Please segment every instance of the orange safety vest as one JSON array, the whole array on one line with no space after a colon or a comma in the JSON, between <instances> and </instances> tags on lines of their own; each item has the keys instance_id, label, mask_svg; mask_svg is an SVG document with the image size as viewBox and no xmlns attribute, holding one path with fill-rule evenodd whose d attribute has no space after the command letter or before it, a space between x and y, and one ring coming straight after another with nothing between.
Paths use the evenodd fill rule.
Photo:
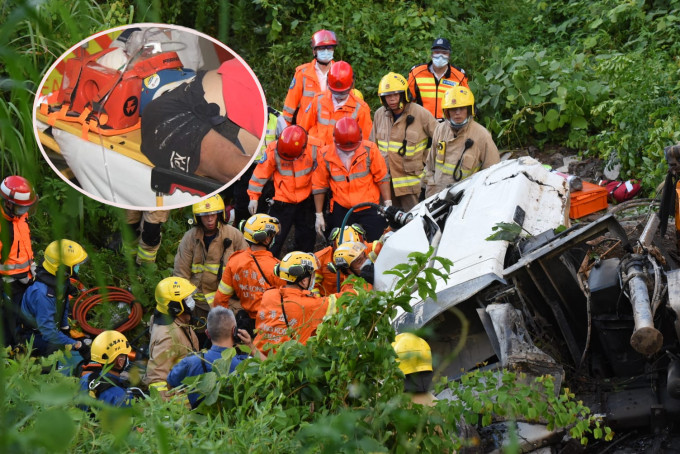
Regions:
<instances>
[{"instance_id":1,"label":"orange safety vest","mask_svg":"<svg viewBox=\"0 0 680 454\"><path fill-rule=\"evenodd\" d=\"M362 131L363 139L368 141L372 128L372 122L370 108L367 103L361 100L351 93L345 104L336 111L333 104L332 95L330 90L325 93L318 94L305 110L304 113L298 116L298 124L304 128L309 134L321 140L325 146L333 142L333 133L336 122L342 118L349 117L356 119Z\"/></svg>"},{"instance_id":2,"label":"orange safety vest","mask_svg":"<svg viewBox=\"0 0 680 454\"><path fill-rule=\"evenodd\" d=\"M30 275L31 265L33 261L33 254L30 236L30 229L27 221L28 212L19 217L10 217L1 210L3 218L8 222L2 224L12 227L12 231L8 233L11 240L11 244L8 249L0 240L0 250L2 251L0 265L0 276L17 276ZM1 239L5 235L0 235Z\"/></svg>"},{"instance_id":3,"label":"orange safety vest","mask_svg":"<svg viewBox=\"0 0 680 454\"><path fill-rule=\"evenodd\" d=\"M308 135L307 146L300 157L292 161L281 158L277 151L278 141L269 144L265 152L258 162L249 183L247 192L250 200L259 200L265 185L273 176L275 192L274 199L282 202L296 204L301 202L308 198L311 193L311 182L312 174L317 165L317 158L318 150L322 145L321 141Z\"/></svg>"},{"instance_id":4,"label":"orange safety vest","mask_svg":"<svg viewBox=\"0 0 680 454\"><path fill-rule=\"evenodd\" d=\"M322 91L316 71L316 58L310 62L299 66L297 68L285 99L282 115L288 124L295 124L296 116L299 111L304 111L315 96Z\"/></svg>"},{"instance_id":5,"label":"orange safety vest","mask_svg":"<svg viewBox=\"0 0 680 454\"><path fill-rule=\"evenodd\" d=\"M441 79L436 78L429 68L430 64L421 64L413 67L409 73L408 81L410 97L417 103L428 109L437 119L443 118L443 111L441 105L443 101L445 92L449 89L458 85L468 87L468 81L464 70L455 67L451 65Z\"/></svg>"},{"instance_id":6,"label":"orange safety vest","mask_svg":"<svg viewBox=\"0 0 680 454\"><path fill-rule=\"evenodd\" d=\"M258 312L264 291L270 288L282 287L287 282L274 275L274 266L280 262L267 250L254 251L250 249L237 251L230 257L220 281L212 306L220 305L228 308L231 296L235 294L238 298L243 309L247 311L249 316L254 319Z\"/></svg>"},{"instance_id":7,"label":"orange safety vest","mask_svg":"<svg viewBox=\"0 0 680 454\"><path fill-rule=\"evenodd\" d=\"M379 183L389 182L390 178L384 158L374 143L364 139L361 146L356 150L349 171L339 157L334 143L323 148L319 160L319 166L312 177L312 190L313 194L325 193L329 188L332 194L331 205L331 212L335 202L346 208L350 208L362 202L380 203L380 196Z\"/></svg>"}]
</instances>

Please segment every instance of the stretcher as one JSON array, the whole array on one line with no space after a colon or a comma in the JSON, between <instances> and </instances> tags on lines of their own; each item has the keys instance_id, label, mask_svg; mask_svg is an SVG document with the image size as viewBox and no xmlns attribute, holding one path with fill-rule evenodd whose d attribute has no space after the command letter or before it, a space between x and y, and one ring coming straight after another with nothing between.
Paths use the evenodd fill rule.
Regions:
<instances>
[{"instance_id":1,"label":"stretcher","mask_svg":"<svg viewBox=\"0 0 680 454\"><path fill-rule=\"evenodd\" d=\"M43 147L61 155L68 165L68 169L56 169L68 180L75 179L79 187L90 196L103 202L135 209L154 209L161 206L169 208L183 206L197 202L200 198L212 192L218 191L223 184L211 179L155 167L140 151L141 131L139 127L117 135L105 135L89 130L84 130L81 123L51 118L45 113L38 111L36 115L36 125L38 138Z\"/></svg>"}]
</instances>

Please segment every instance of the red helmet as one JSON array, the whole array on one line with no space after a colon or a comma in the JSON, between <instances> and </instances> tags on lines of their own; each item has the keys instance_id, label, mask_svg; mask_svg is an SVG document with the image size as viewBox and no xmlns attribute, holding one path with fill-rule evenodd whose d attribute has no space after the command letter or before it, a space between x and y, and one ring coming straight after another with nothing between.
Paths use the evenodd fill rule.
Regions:
<instances>
[{"instance_id":1,"label":"red helmet","mask_svg":"<svg viewBox=\"0 0 680 454\"><path fill-rule=\"evenodd\" d=\"M327 30L323 29L314 33L311 39L311 47L313 48L321 46L325 46L332 45L337 46L337 41L336 36L334 32Z\"/></svg>"},{"instance_id":2,"label":"red helmet","mask_svg":"<svg viewBox=\"0 0 680 454\"><path fill-rule=\"evenodd\" d=\"M351 65L344 61L338 61L333 64L330 69L328 75L327 83L330 90L336 92L343 92L351 89L354 81L353 72Z\"/></svg>"},{"instance_id":3,"label":"red helmet","mask_svg":"<svg viewBox=\"0 0 680 454\"><path fill-rule=\"evenodd\" d=\"M5 200L13 204L21 207L28 208L36 202L37 196L30 182L23 177L14 175L5 178L0 184L0 194Z\"/></svg>"},{"instance_id":4,"label":"red helmet","mask_svg":"<svg viewBox=\"0 0 680 454\"><path fill-rule=\"evenodd\" d=\"M307 133L300 125L292 125L285 128L282 132L277 142L277 152L283 159L290 160L295 160L302 154L306 146L307 140Z\"/></svg>"},{"instance_id":5,"label":"red helmet","mask_svg":"<svg viewBox=\"0 0 680 454\"><path fill-rule=\"evenodd\" d=\"M334 140L336 147L343 151L350 152L355 150L362 144L362 132L356 120L350 117L345 117L337 121L334 130Z\"/></svg>"}]
</instances>

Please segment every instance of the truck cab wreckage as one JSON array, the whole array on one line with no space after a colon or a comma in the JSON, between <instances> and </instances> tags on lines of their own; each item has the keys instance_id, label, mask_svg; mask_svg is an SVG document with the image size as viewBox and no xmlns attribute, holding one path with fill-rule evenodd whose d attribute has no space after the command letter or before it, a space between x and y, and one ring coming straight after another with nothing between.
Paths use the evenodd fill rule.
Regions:
<instances>
[{"instance_id":1,"label":"truck cab wreckage","mask_svg":"<svg viewBox=\"0 0 680 454\"><path fill-rule=\"evenodd\" d=\"M605 415L606 423L616 430L635 428L659 430L671 424L680 414L680 270L671 270L653 241L660 219L652 212L641 235L634 242L611 213L591 223L577 223L569 227L569 194L566 181L529 157L500 162L423 201L409 213L408 221L388 238L375 264L375 289L388 290L396 283L393 275L381 274L395 263L405 263L411 251L427 252L433 246L435 256L444 257L454 262L447 280L437 279L437 300L421 300L414 290L410 312L400 311L392 322L397 332L424 328L436 362L443 363L441 373L454 379L463 372L480 367L514 369L535 376L550 374L556 377L556 386L564 380L584 384L587 405L595 412ZM487 241L496 223L517 223L526 234L516 241ZM462 336L462 325L453 307L464 313L469 325L464 348L455 358L451 355Z\"/></svg>"}]
</instances>

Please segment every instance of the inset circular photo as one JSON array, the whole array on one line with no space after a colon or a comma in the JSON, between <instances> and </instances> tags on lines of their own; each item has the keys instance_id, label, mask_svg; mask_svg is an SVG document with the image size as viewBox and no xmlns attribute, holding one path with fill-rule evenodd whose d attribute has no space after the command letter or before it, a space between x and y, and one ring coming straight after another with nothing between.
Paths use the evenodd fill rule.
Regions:
<instances>
[{"instance_id":1,"label":"inset circular photo","mask_svg":"<svg viewBox=\"0 0 680 454\"><path fill-rule=\"evenodd\" d=\"M43 154L57 174L81 192L99 201L128 209L147 210L181 208L224 189L237 180L255 158L264 134L267 108L264 93L258 80L246 62L225 45L207 35L183 27L161 24L134 24L100 32L75 45L57 60L42 80L34 105L35 134Z\"/></svg>"}]
</instances>

